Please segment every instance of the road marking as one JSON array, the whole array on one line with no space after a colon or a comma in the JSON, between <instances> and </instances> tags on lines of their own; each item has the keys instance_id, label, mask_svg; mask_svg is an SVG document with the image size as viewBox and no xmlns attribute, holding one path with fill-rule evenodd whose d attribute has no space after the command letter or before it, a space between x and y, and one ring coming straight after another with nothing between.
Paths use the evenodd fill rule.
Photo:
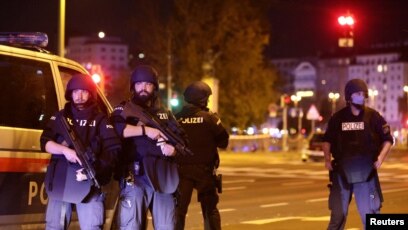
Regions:
<instances>
[{"instance_id":1,"label":"road marking","mask_svg":"<svg viewBox=\"0 0 408 230\"><path fill-rule=\"evenodd\" d=\"M317 202L328 201L328 198L326 197L324 198L311 199L304 201L307 203L312 203Z\"/></svg>"},{"instance_id":2,"label":"road marking","mask_svg":"<svg viewBox=\"0 0 408 230\"><path fill-rule=\"evenodd\" d=\"M329 172L328 174L328 170L321 170L319 171L309 171L305 174L308 175L326 175L328 178Z\"/></svg>"},{"instance_id":3,"label":"road marking","mask_svg":"<svg viewBox=\"0 0 408 230\"><path fill-rule=\"evenodd\" d=\"M220 214L221 213L228 212L236 211L236 209L230 208L228 209L219 209ZM201 214L199 215L202 215L202 212L201 211L197 213Z\"/></svg>"},{"instance_id":4,"label":"road marking","mask_svg":"<svg viewBox=\"0 0 408 230\"><path fill-rule=\"evenodd\" d=\"M396 175L392 177L395 177L393 178L403 179L407 179L408 177L408 175Z\"/></svg>"},{"instance_id":5,"label":"road marking","mask_svg":"<svg viewBox=\"0 0 408 230\"><path fill-rule=\"evenodd\" d=\"M301 218L301 221L323 221L327 222L325 221L330 221L330 216L322 216L320 217L305 217Z\"/></svg>"},{"instance_id":6,"label":"road marking","mask_svg":"<svg viewBox=\"0 0 408 230\"><path fill-rule=\"evenodd\" d=\"M270 204L260 205L261 208L276 207L281 206L285 206L289 204L290 203L284 202L280 203L278 203Z\"/></svg>"},{"instance_id":7,"label":"road marking","mask_svg":"<svg viewBox=\"0 0 408 230\"><path fill-rule=\"evenodd\" d=\"M219 211L220 213L225 212L229 212L237 210L235 209L229 208L231 209L220 209Z\"/></svg>"},{"instance_id":8,"label":"road marking","mask_svg":"<svg viewBox=\"0 0 408 230\"><path fill-rule=\"evenodd\" d=\"M236 168L234 167L224 167L220 168L220 172L226 175L231 176L240 176L268 178L307 178L315 180L328 180L328 170L322 169L319 165L319 169L314 170L312 169L297 169L271 168L267 169L263 168L249 167ZM408 181L408 175L401 175L401 173L389 172L379 172L380 180L385 181ZM386 165L381 166L390 169L397 169L401 170L408 169L408 165L403 164L399 163L393 163ZM245 178L242 182L255 182L249 179L245 180ZM228 182L231 183L236 183L241 182L241 179L236 182Z\"/></svg>"},{"instance_id":9,"label":"road marking","mask_svg":"<svg viewBox=\"0 0 408 230\"><path fill-rule=\"evenodd\" d=\"M294 186L301 185L314 184L314 182L312 181L302 181L300 182L294 182L282 183L282 186Z\"/></svg>"},{"instance_id":10,"label":"road marking","mask_svg":"<svg viewBox=\"0 0 408 230\"><path fill-rule=\"evenodd\" d=\"M276 222L284 221L289 220L296 219L299 217L281 217L277 218L263 219L258 220L246 221L240 222L243 224L252 224L259 225L271 223Z\"/></svg>"},{"instance_id":11,"label":"road marking","mask_svg":"<svg viewBox=\"0 0 408 230\"><path fill-rule=\"evenodd\" d=\"M408 168L407 164L403 163L385 163L385 164L381 166L381 168L392 169L403 169L407 170Z\"/></svg>"},{"instance_id":12,"label":"road marking","mask_svg":"<svg viewBox=\"0 0 408 230\"><path fill-rule=\"evenodd\" d=\"M291 170L280 168L272 168L268 169L249 167L236 168L232 167L224 167L219 170L222 174L230 176L249 176L253 177L274 178L283 178L281 177L290 178L297 178L302 177L302 178L306 177L311 179L324 180L328 179L328 174L327 170L311 170L303 169Z\"/></svg>"},{"instance_id":13,"label":"road marking","mask_svg":"<svg viewBox=\"0 0 408 230\"><path fill-rule=\"evenodd\" d=\"M384 190L383 193L389 193L396 192L407 191L408 189L408 188L396 188L398 189L394 189Z\"/></svg>"},{"instance_id":14,"label":"road marking","mask_svg":"<svg viewBox=\"0 0 408 230\"><path fill-rule=\"evenodd\" d=\"M326 221L330 220L330 216L311 217L299 216L290 216L288 217L283 217L264 219L254 220L248 221L244 221L240 223L243 224L248 224L261 225L266 224L283 221L291 220L310 221Z\"/></svg>"},{"instance_id":15,"label":"road marking","mask_svg":"<svg viewBox=\"0 0 408 230\"><path fill-rule=\"evenodd\" d=\"M255 181L255 179L248 179L246 180L230 180L226 181L228 180L223 181L223 184L227 184L240 183L254 183Z\"/></svg>"},{"instance_id":16,"label":"road marking","mask_svg":"<svg viewBox=\"0 0 408 230\"><path fill-rule=\"evenodd\" d=\"M246 186L238 186L240 187L235 187L223 188L223 191L227 191L240 190L246 189Z\"/></svg>"}]
</instances>

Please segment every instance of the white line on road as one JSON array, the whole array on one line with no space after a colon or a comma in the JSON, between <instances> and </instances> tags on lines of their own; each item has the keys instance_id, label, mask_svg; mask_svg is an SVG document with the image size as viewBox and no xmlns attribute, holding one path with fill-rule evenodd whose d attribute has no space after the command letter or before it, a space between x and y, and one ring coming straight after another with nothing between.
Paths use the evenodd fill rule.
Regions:
<instances>
[{"instance_id":1,"label":"white line on road","mask_svg":"<svg viewBox=\"0 0 408 230\"><path fill-rule=\"evenodd\" d=\"M244 221L240 223L245 224L252 224L259 225L271 223L276 222L290 220L299 218L297 217L280 217L278 218L262 219L258 220Z\"/></svg>"},{"instance_id":2,"label":"white line on road","mask_svg":"<svg viewBox=\"0 0 408 230\"><path fill-rule=\"evenodd\" d=\"M220 209L219 211L220 213L227 212L235 211L237 209L233 209L232 208L228 209Z\"/></svg>"},{"instance_id":3,"label":"white line on road","mask_svg":"<svg viewBox=\"0 0 408 230\"><path fill-rule=\"evenodd\" d=\"M223 188L223 191L228 191L237 190L241 190L246 189L246 186L238 186L240 187L235 187Z\"/></svg>"},{"instance_id":4,"label":"white line on road","mask_svg":"<svg viewBox=\"0 0 408 230\"><path fill-rule=\"evenodd\" d=\"M400 192L403 191L407 191L408 189L408 188L398 188L396 189L392 189L384 190L383 193Z\"/></svg>"},{"instance_id":5,"label":"white line on road","mask_svg":"<svg viewBox=\"0 0 408 230\"><path fill-rule=\"evenodd\" d=\"M382 168L391 169L402 169L407 170L408 168L407 164L405 163L387 163L389 164L385 164L381 166Z\"/></svg>"},{"instance_id":6,"label":"white line on road","mask_svg":"<svg viewBox=\"0 0 408 230\"><path fill-rule=\"evenodd\" d=\"M330 221L330 216L322 216L318 217L305 217L301 218L301 221Z\"/></svg>"},{"instance_id":7,"label":"white line on road","mask_svg":"<svg viewBox=\"0 0 408 230\"><path fill-rule=\"evenodd\" d=\"M284 202L280 203L268 204L260 205L261 208L275 207L280 206L285 206L289 204L290 203Z\"/></svg>"},{"instance_id":8,"label":"white line on road","mask_svg":"<svg viewBox=\"0 0 408 230\"><path fill-rule=\"evenodd\" d=\"M317 202L328 201L328 198L326 197L324 198L311 199L304 201L307 203L312 203Z\"/></svg>"},{"instance_id":9,"label":"white line on road","mask_svg":"<svg viewBox=\"0 0 408 230\"><path fill-rule=\"evenodd\" d=\"M222 213L236 211L236 209L230 208L228 209L219 209L219 212ZM202 213L200 210L199 214L202 215Z\"/></svg>"},{"instance_id":10,"label":"white line on road","mask_svg":"<svg viewBox=\"0 0 408 230\"><path fill-rule=\"evenodd\" d=\"M330 216L311 217L301 216L290 216L288 217L283 217L264 219L255 220L240 222L243 224L250 224L259 225L271 223L276 222L291 220L310 221L328 221L330 218Z\"/></svg>"},{"instance_id":11,"label":"white line on road","mask_svg":"<svg viewBox=\"0 0 408 230\"><path fill-rule=\"evenodd\" d=\"M246 180L233 180L223 181L223 184L227 184L240 183L251 183L255 182L255 179L248 179Z\"/></svg>"},{"instance_id":12,"label":"white line on road","mask_svg":"<svg viewBox=\"0 0 408 230\"><path fill-rule=\"evenodd\" d=\"M312 181L302 181L300 182L294 182L282 183L282 186L294 186L301 185L314 184L314 182Z\"/></svg>"}]
</instances>

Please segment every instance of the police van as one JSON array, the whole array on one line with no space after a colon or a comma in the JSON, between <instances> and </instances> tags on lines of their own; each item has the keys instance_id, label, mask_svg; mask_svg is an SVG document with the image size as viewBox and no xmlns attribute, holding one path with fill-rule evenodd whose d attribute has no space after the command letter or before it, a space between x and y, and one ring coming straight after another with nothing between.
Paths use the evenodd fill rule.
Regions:
<instances>
[{"instance_id":1,"label":"police van","mask_svg":"<svg viewBox=\"0 0 408 230\"><path fill-rule=\"evenodd\" d=\"M57 111L63 108L65 103L64 92L67 83L74 74L81 73L87 73L86 69L78 63L49 53L44 49L48 42L47 35L42 33L1 33L0 38L0 229L45 229L45 213L47 201L47 197L43 183L46 169L51 155L40 151L40 136L45 125L51 116ZM116 185L113 181L103 189L107 191L105 229L109 229L112 222L118 190ZM99 89L97 103L103 111L109 113L113 110ZM75 214L71 226L78 229L78 222Z\"/></svg>"}]
</instances>

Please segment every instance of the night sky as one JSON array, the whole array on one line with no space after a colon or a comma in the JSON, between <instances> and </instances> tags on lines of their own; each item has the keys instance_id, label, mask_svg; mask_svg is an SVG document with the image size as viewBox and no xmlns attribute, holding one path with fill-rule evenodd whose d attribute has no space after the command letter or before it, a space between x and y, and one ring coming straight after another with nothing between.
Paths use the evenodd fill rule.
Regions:
<instances>
[{"instance_id":1,"label":"night sky","mask_svg":"<svg viewBox=\"0 0 408 230\"><path fill-rule=\"evenodd\" d=\"M272 0L273 4L270 10L271 36L271 45L267 52L269 57L286 57L313 56L320 52L325 52L337 46L337 39L339 28L337 24L337 16L348 11L356 17L355 33L357 45L364 47L374 43L408 39L408 1L402 0ZM121 36L127 43L131 43L132 37L123 26L125 19L143 9L133 9L129 7L131 0L67 0L66 23L66 36L95 34L102 29L109 35ZM0 2L0 31L40 31L45 32L49 35L50 41L49 50L56 53L58 29L58 0L9 0Z\"/></svg>"}]
</instances>

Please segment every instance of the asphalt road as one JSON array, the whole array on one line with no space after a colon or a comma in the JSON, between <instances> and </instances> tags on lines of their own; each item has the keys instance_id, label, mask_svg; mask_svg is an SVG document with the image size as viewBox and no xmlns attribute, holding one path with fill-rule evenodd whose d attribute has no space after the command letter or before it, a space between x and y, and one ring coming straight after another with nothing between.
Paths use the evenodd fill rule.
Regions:
<instances>
[{"instance_id":1,"label":"asphalt road","mask_svg":"<svg viewBox=\"0 0 408 230\"><path fill-rule=\"evenodd\" d=\"M301 162L299 153L293 152L287 153L273 152L271 153L247 153L243 154L233 153L221 153L221 164L219 172L223 174L224 191L220 196L219 207L221 214L223 230L231 230L290 229L326 229L330 213L327 206L328 188L328 172L324 169L323 162ZM408 164L408 151L393 151L390 156L379 171L385 200L383 206L382 213L408 213ZM186 221L186 230L203 229L202 219L199 204L194 193ZM360 218L352 199L346 229L362 229Z\"/></svg>"}]
</instances>

